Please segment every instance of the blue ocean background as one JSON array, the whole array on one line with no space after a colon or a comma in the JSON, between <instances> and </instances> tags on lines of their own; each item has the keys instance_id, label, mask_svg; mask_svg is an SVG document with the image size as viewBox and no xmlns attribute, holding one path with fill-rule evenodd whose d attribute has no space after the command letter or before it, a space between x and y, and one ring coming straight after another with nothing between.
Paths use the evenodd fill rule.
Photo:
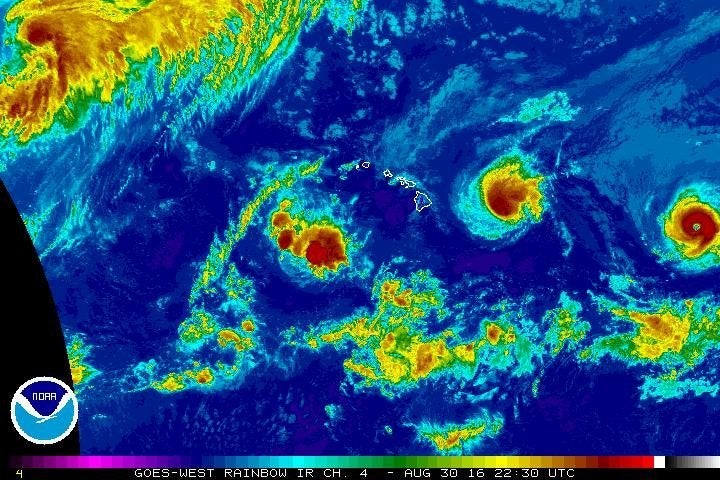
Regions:
<instances>
[{"instance_id":1,"label":"blue ocean background","mask_svg":"<svg viewBox=\"0 0 720 480\"><path fill-rule=\"evenodd\" d=\"M181 133L155 128L162 106L143 111L98 148L102 115L91 112L87 125L58 143L23 149L1 175L25 217L49 212L33 234L68 338L80 334L92 348L88 360L100 373L79 392L81 445L84 453L133 454L400 455L435 454L432 444L419 439L415 426L422 421L461 423L480 408L499 413L505 419L502 431L464 454L709 454L720 449L720 399L709 394L666 399L642 398L640 371L608 355L599 363L581 363L568 351L545 365L537 397L524 379L510 378L495 394L475 402L489 387L467 383L463 397L452 396L445 379L437 378L391 400L374 389L357 390L348 384L343 351L294 349L281 339L280 332L350 315L359 307L371 307L372 277L317 284L301 283L282 266L260 220L231 256L257 274L255 303L262 314L263 356L232 388L164 394L148 389L134 392L127 375L138 362L174 356L178 325L188 314L188 293L210 244L255 194L264 166L325 157L318 191L337 195L351 210L359 237L372 230L361 250L376 268L401 256L408 270L429 269L447 288L450 303L533 299L527 312L539 322L545 310L555 308L561 291L581 302L593 336L606 333L606 318L592 310L595 295L625 301L608 283L609 275L630 275L637 283L638 300L708 296L720 307L718 268L687 272L653 252L664 240L657 219L683 186L701 181L720 189L720 5L715 1L483 1L369 1L349 35L324 16L303 31L292 55L270 67L242 96L230 98L225 111L193 123ZM513 242L497 245L472 235L453 209L459 178L476 171L513 146L532 153L553 183L546 217ZM562 90L580 111L570 122L498 122L501 117L514 114L525 100ZM389 184L381 174L386 168L414 179L433 201L427 210L416 212L412 191ZM708 352L706 376L718 383L719 349ZM339 166L364 161L372 166L340 173ZM473 316L447 320L469 329ZM338 416L330 418L327 405L340 406Z\"/></svg>"}]
</instances>

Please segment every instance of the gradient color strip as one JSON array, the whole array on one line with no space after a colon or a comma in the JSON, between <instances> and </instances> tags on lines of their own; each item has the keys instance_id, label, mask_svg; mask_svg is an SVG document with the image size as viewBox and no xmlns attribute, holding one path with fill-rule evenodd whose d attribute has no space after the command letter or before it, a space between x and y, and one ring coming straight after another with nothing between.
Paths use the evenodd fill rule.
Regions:
<instances>
[{"instance_id":1,"label":"gradient color strip","mask_svg":"<svg viewBox=\"0 0 720 480\"><path fill-rule=\"evenodd\" d=\"M13 468L93 469L112 468L181 468L194 467L217 468L654 468L655 457L651 456L465 456L459 457L443 456L261 456L23 456L12 458Z\"/></svg>"},{"instance_id":2,"label":"gradient color strip","mask_svg":"<svg viewBox=\"0 0 720 480\"><path fill-rule=\"evenodd\" d=\"M684 457L666 457L666 468L716 468L720 469L720 456L686 456Z\"/></svg>"}]
</instances>

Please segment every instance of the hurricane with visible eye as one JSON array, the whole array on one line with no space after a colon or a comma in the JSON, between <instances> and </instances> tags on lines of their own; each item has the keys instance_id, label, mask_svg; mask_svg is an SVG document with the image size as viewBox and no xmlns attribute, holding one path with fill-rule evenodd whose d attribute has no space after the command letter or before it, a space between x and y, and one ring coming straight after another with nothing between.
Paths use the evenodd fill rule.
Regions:
<instances>
[{"instance_id":1,"label":"hurricane with visible eye","mask_svg":"<svg viewBox=\"0 0 720 480\"><path fill-rule=\"evenodd\" d=\"M672 263L682 270L700 272L720 265L720 188L708 183L699 183L678 191L667 209L659 215L657 220L662 234L662 240L654 249L661 259Z\"/></svg>"},{"instance_id":2,"label":"hurricane with visible eye","mask_svg":"<svg viewBox=\"0 0 720 480\"><path fill-rule=\"evenodd\" d=\"M533 225L541 221L548 204L546 196L548 179L536 171L537 160L533 156L518 150L514 150L500 156L479 172L464 172L457 180L457 191L453 200L453 208L459 218L464 222L471 233L491 241L496 241L502 244L515 240Z\"/></svg>"},{"instance_id":3,"label":"hurricane with visible eye","mask_svg":"<svg viewBox=\"0 0 720 480\"><path fill-rule=\"evenodd\" d=\"M673 205L665 221L664 230L665 234L676 243L679 251L687 258L693 259L709 253L720 256L720 212L711 205L692 195L681 195L677 202Z\"/></svg>"}]
</instances>

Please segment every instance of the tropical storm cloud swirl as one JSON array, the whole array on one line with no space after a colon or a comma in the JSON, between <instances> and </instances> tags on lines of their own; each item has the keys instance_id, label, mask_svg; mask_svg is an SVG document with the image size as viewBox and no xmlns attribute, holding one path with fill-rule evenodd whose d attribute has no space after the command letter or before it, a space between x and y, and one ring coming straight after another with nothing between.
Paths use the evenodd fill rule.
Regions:
<instances>
[{"instance_id":1,"label":"tropical storm cloud swirl","mask_svg":"<svg viewBox=\"0 0 720 480\"><path fill-rule=\"evenodd\" d=\"M72 374L82 411L79 423L83 453L102 453L317 454L697 454L717 451L720 434L720 167L720 9L715 2L472 1L278 0L20 0L0 3L2 48L0 58L0 175L13 196L45 268L65 332Z\"/></svg>"}]
</instances>

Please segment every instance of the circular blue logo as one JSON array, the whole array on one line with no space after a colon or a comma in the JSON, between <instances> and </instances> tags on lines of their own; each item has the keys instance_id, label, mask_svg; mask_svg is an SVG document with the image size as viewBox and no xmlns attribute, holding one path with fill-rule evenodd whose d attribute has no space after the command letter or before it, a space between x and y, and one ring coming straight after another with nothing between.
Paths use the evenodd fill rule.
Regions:
<instances>
[{"instance_id":1,"label":"circular blue logo","mask_svg":"<svg viewBox=\"0 0 720 480\"><path fill-rule=\"evenodd\" d=\"M11 416L14 427L23 438L35 444L52 444L58 442L68 436L75 426L78 418L78 404L76 396L70 388L60 380L50 377L37 377L26 382L20 386L14 395L11 404Z\"/></svg>"}]
</instances>

